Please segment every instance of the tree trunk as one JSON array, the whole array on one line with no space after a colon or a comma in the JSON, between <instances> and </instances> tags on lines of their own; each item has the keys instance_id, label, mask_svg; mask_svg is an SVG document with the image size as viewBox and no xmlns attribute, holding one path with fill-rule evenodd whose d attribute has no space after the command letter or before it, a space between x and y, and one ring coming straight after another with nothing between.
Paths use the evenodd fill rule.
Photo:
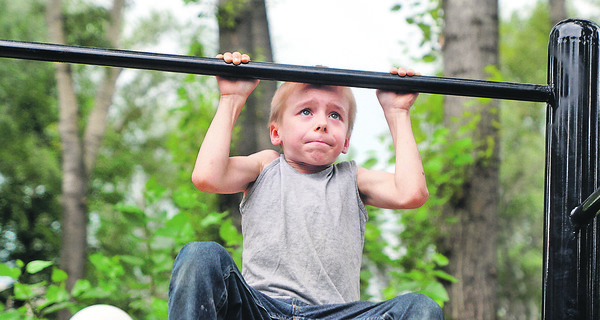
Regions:
<instances>
[{"instance_id":1,"label":"tree trunk","mask_svg":"<svg viewBox=\"0 0 600 320\"><path fill-rule=\"evenodd\" d=\"M89 180L106 127L106 117L115 89L115 83L121 69L112 68L107 70L105 78L101 81L96 96L96 104L89 116L85 136L85 145L81 140L79 109L74 88L70 65L64 64L55 64L55 75L57 82L57 92L59 108L59 130L62 146L63 171L62 194L62 239L60 261L61 268L66 271L69 276L66 282L67 290L71 290L77 280L84 277L86 260L88 212L85 201L87 194ZM62 4L60 0L49 0L47 7L47 19L49 39L51 43L66 44L63 29ZM115 0L111 12L111 19L108 30L108 38L111 44L116 46L120 37L124 4L124 0ZM62 310L59 314L59 319L67 319L71 316L67 310Z\"/></svg>"},{"instance_id":2,"label":"tree trunk","mask_svg":"<svg viewBox=\"0 0 600 320\"><path fill-rule=\"evenodd\" d=\"M559 23L561 21L567 18L567 13L565 0L549 0L550 10L550 17L551 19L552 27Z\"/></svg>"},{"instance_id":3,"label":"tree trunk","mask_svg":"<svg viewBox=\"0 0 600 320\"><path fill-rule=\"evenodd\" d=\"M476 161L467 171L464 184L446 207L443 214L446 218L457 222L449 225L440 247L450 260L448 272L458 279L458 283L449 283L447 287L450 299L445 308L446 319L477 319L488 320L496 318L496 217L499 198L499 177L498 132L499 114L497 101L486 103L473 99L447 96L444 103L446 125L456 132L460 125L472 120L469 114L480 116L475 130L468 133L478 148L474 154ZM498 64L498 4L496 0L445 0L443 4L445 19L443 55L445 76L452 77L483 79L487 77L484 69L488 66Z\"/></svg>"},{"instance_id":4,"label":"tree trunk","mask_svg":"<svg viewBox=\"0 0 600 320\"><path fill-rule=\"evenodd\" d=\"M221 52L232 51L238 51L249 54L252 60L261 61L273 61L272 49L268 24L265 0L219 0L219 4L217 16L219 24L219 43ZM238 120L240 131L234 141L232 152L238 155L247 155L264 149L273 148L268 133L268 121L270 109L270 102L276 89L276 82L263 80L250 96ZM223 195L221 199L221 209L229 211L235 219L239 218L239 214L232 214L239 212L238 206L240 199L240 195Z\"/></svg>"},{"instance_id":5,"label":"tree trunk","mask_svg":"<svg viewBox=\"0 0 600 320\"><path fill-rule=\"evenodd\" d=\"M83 150L79 130L79 111L76 97L72 82L70 65L65 64L55 64L59 110L59 130L62 146L63 163L62 202L63 211L62 222L62 246L60 260L60 265L69 275L66 286L71 289L75 281L83 277L85 260L87 215L85 201L87 189L87 182L83 160ZM51 42L59 44L65 44L63 29L61 0L51 0L48 4L47 10L48 18L48 30Z\"/></svg>"}]
</instances>

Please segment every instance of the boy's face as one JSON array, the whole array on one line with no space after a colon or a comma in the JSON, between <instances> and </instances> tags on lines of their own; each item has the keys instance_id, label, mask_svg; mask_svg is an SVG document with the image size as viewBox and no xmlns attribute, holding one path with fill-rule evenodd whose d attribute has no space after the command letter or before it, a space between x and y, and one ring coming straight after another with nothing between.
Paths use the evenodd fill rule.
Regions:
<instances>
[{"instance_id":1,"label":"boy's face","mask_svg":"<svg viewBox=\"0 0 600 320\"><path fill-rule=\"evenodd\" d=\"M287 100L279 122L271 124L270 130L271 140L274 145L281 145L288 162L311 167L318 167L330 165L336 160L340 153L346 153L349 147L348 122L347 123L349 103L342 93L342 89L337 87L322 87L306 86L291 94Z\"/></svg>"}]
</instances>

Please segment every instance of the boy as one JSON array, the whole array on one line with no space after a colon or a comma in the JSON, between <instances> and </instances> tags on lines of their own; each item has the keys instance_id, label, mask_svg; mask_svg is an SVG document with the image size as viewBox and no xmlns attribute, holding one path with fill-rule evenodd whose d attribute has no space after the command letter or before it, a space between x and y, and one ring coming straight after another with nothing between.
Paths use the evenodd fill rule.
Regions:
<instances>
[{"instance_id":1,"label":"boy","mask_svg":"<svg viewBox=\"0 0 600 320\"><path fill-rule=\"evenodd\" d=\"M259 81L217 78L221 95L217 111L200 149L192 176L193 184L203 192L228 193L245 192L240 208L244 240L243 277L224 248L214 243L191 243L182 248L175 262L169 290L169 319L444 319L440 307L425 295L407 294L379 303L359 301L360 268L367 214L365 204L385 208L414 208L420 206L429 198L421 161L411 129L409 110L418 95L376 91L394 141L396 160L395 173L380 172L358 167L352 161L334 164L339 154L347 152L356 110L355 101L349 88L292 83L283 83L273 98L270 123L270 136L273 144L282 146L283 154L268 149L248 156L230 157L229 150L234 124L248 96ZM229 63L248 63L249 57L236 52L217 56ZM393 69L392 73L402 76L415 74L412 70Z\"/></svg>"}]
</instances>

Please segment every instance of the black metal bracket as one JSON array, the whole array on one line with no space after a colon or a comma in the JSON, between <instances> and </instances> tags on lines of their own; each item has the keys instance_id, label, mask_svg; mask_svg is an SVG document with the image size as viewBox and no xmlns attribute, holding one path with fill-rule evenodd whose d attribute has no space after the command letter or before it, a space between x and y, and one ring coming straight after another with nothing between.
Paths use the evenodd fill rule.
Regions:
<instances>
[{"instance_id":1,"label":"black metal bracket","mask_svg":"<svg viewBox=\"0 0 600 320\"><path fill-rule=\"evenodd\" d=\"M578 227L584 227L590 224L595 217L600 213L600 189L597 189L582 203L573 209L570 214L570 217L573 224Z\"/></svg>"}]
</instances>

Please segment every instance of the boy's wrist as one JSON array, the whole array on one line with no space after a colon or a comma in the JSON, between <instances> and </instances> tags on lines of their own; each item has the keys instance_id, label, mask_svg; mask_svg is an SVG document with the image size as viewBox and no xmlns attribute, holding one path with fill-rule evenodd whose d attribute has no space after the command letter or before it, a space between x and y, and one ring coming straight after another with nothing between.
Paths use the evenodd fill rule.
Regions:
<instances>
[{"instance_id":1,"label":"boy's wrist","mask_svg":"<svg viewBox=\"0 0 600 320\"><path fill-rule=\"evenodd\" d=\"M410 117L410 113L409 109L393 108L395 109L384 109L384 113L385 117L396 116L406 116Z\"/></svg>"},{"instance_id":2,"label":"boy's wrist","mask_svg":"<svg viewBox=\"0 0 600 320\"><path fill-rule=\"evenodd\" d=\"M226 94L220 96L220 104L225 104L233 106L242 106L246 103L247 97L236 94Z\"/></svg>"}]
</instances>

